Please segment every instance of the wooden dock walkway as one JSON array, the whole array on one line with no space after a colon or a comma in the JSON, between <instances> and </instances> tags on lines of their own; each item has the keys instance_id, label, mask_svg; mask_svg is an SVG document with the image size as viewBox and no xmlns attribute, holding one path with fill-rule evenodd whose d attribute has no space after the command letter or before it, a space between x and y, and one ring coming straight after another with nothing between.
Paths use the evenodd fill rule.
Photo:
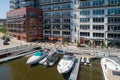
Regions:
<instances>
[{"instance_id":1,"label":"wooden dock walkway","mask_svg":"<svg viewBox=\"0 0 120 80\"><path fill-rule=\"evenodd\" d=\"M29 54L36 53L34 52L39 51L37 50L35 51L26 53L13 56L11 56L4 58L0 59L0 63L4 62L18 58Z\"/></svg>"},{"instance_id":2,"label":"wooden dock walkway","mask_svg":"<svg viewBox=\"0 0 120 80\"><path fill-rule=\"evenodd\" d=\"M75 55L77 59L76 58L76 62L70 75L69 80L77 80L78 73L79 71L80 63L80 59L81 59L79 55Z\"/></svg>"}]
</instances>

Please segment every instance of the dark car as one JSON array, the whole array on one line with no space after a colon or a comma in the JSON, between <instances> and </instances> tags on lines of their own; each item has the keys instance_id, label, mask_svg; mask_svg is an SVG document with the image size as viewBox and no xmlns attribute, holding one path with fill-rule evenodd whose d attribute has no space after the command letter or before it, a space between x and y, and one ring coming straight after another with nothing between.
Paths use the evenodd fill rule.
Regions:
<instances>
[{"instance_id":1,"label":"dark car","mask_svg":"<svg viewBox=\"0 0 120 80\"><path fill-rule=\"evenodd\" d=\"M6 40L4 40L3 43L3 45L9 45L8 41Z\"/></svg>"}]
</instances>

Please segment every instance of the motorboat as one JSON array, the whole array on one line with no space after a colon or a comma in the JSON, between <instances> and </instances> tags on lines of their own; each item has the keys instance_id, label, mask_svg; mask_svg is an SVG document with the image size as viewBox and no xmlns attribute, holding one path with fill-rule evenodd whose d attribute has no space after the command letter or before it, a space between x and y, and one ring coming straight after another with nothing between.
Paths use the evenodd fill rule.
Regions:
<instances>
[{"instance_id":1,"label":"motorboat","mask_svg":"<svg viewBox=\"0 0 120 80\"><path fill-rule=\"evenodd\" d=\"M85 61L84 57L82 57L81 60L82 63L86 62Z\"/></svg>"},{"instance_id":2,"label":"motorboat","mask_svg":"<svg viewBox=\"0 0 120 80\"><path fill-rule=\"evenodd\" d=\"M47 53L39 51L36 52L32 55L34 56L32 56L27 60L26 64L34 64L38 62L47 56Z\"/></svg>"},{"instance_id":3,"label":"motorboat","mask_svg":"<svg viewBox=\"0 0 120 80\"><path fill-rule=\"evenodd\" d=\"M90 60L88 56L86 59L86 63L89 64L90 62Z\"/></svg>"},{"instance_id":4,"label":"motorboat","mask_svg":"<svg viewBox=\"0 0 120 80\"><path fill-rule=\"evenodd\" d=\"M62 59L60 61L57 66L57 69L60 74L68 73L72 68L75 62L75 58L76 60L75 56L69 55L64 55Z\"/></svg>"},{"instance_id":5,"label":"motorboat","mask_svg":"<svg viewBox=\"0 0 120 80\"><path fill-rule=\"evenodd\" d=\"M67 52L64 50L60 49L56 49L56 52L60 54L65 54Z\"/></svg>"},{"instance_id":6,"label":"motorboat","mask_svg":"<svg viewBox=\"0 0 120 80\"><path fill-rule=\"evenodd\" d=\"M47 61L43 64L46 66L53 66L54 64L58 59L58 53L54 52L48 56L47 59Z\"/></svg>"},{"instance_id":7,"label":"motorboat","mask_svg":"<svg viewBox=\"0 0 120 80\"><path fill-rule=\"evenodd\" d=\"M101 64L103 72L103 73L105 80L120 80L120 65L111 59L107 58L102 58L101 60Z\"/></svg>"}]
</instances>

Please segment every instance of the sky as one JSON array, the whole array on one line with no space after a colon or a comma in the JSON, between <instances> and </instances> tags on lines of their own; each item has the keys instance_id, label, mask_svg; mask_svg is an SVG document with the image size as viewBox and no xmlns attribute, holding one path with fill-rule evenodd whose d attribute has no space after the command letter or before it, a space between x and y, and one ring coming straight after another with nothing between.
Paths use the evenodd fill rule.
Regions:
<instances>
[{"instance_id":1,"label":"sky","mask_svg":"<svg viewBox=\"0 0 120 80\"><path fill-rule=\"evenodd\" d=\"M0 0L0 20L1 18L5 19L6 17L6 12L9 11L9 1L11 0Z\"/></svg>"}]
</instances>

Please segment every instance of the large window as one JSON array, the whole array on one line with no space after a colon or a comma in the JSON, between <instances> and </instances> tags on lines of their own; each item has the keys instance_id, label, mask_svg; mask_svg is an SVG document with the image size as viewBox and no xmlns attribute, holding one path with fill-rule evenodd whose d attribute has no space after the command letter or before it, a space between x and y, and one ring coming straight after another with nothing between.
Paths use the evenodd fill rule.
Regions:
<instances>
[{"instance_id":1,"label":"large window","mask_svg":"<svg viewBox=\"0 0 120 80\"><path fill-rule=\"evenodd\" d=\"M62 11L62 16L70 16L70 11L64 11L63 13Z\"/></svg>"},{"instance_id":2,"label":"large window","mask_svg":"<svg viewBox=\"0 0 120 80\"><path fill-rule=\"evenodd\" d=\"M80 5L82 7L90 7L90 1L86 2L81 2Z\"/></svg>"},{"instance_id":3,"label":"large window","mask_svg":"<svg viewBox=\"0 0 120 80\"><path fill-rule=\"evenodd\" d=\"M104 9L96 9L98 10L93 10L93 15L104 15Z\"/></svg>"},{"instance_id":4,"label":"large window","mask_svg":"<svg viewBox=\"0 0 120 80\"><path fill-rule=\"evenodd\" d=\"M104 5L104 1L106 0L96 0L94 1L93 2L93 6L103 6Z\"/></svg>"},{"instance_id":5,"label":"large window","mask_svg":"<svg viewBox=\"0 0 120 80\"><path fill-rule=\"evenodd\" d=\"M62 19L62 23L70 23L70 19Z\"/></svg>"},{"instance_id":6,"label":"large window","mask_svg":"<svg viewBox=\"0 0 120 80\"><path fill-rule=\"evenodd\" d=\"M112 33L108 33L108 38L120 38L120 34Z\"/></svg>"},{"instance_id":7,"label":"large window","mask_svg":"<svg viewBox=\"0 0 120 80\"><path fill-rule=\"evenodd\" d=\"M80 29L85 30L89 30L90 29L90 25L80 25Z\"/></svg>"},{"instance_id":8,"label":"large window","mask_svg":"<svg viewBox=\"0 0 120 80\"><path fill-rule=\"evenodd\" d=\"M120 17L109 17L108 19L108 23L120 23Z\"/></svg>"},{"instance_id":9,"label":"large window","mask_svg":"<svg viewBox=\"0 0 120 80\"><path fill-rule=\"evenodd\" d=\"M80 36L90 36L90 33L88 32L80 32Z\"/></svg>"},{"instance_id":10,"label":"large window","mask_svg":"<svg viewBox=\"0 0 120 80\"><path fill-rule=\"evenodd\" d=\"M69 9L70 8L70 4L63 4L62 7L62 9Z\"/></svg>"},{"instance_id":11,"label":"large window","mask_svg":"<svg viewBox=\"0 0 120 80\"><path fill-rule=\"evenodd\" d=\"M100 23L104 22L104 18L102 17L98 18L93 18L93 22L96 23Z\"/></svg>"},{"instance_id":12,"label":"large window","mask_svg":"<svg viewBox=\"0 0 120 80\"><path fill-rule=\"evenodd\" d=\"M90 22L90 18L80 18L80 22Z\"/></svg>"},{"instance_id":13,"label":"large window","mask_svg":"<svg viewBox=\"0 0 120 80\"><path fill-rule=\"evenodd\" d=\"M48 13L44 13L45 18L46 17L50 17L51 15L51 13L49 11Z\"/></svg>"},{"instance_id":14,"label":"large window","mask_svg":"<svg viewBox=\"0 0 120 80\"><path fill-rule=\"evenodd\" d=\"M108 25L108 31L120 31L120 25Z\"/></svg>"},{"instance_id":15,"label":"large window","mask_svg":"<svg viewBox=\"0 0 120 80\"><path fill-rule=\"evenodd\" d=\"M119 4L120 0L108 0L109 5L115 5Z\"/></svg>"},{"instance_id":16,"label":"large window","mask_svg":"<svg viewBox=\"0 0 120 80\"><path fill-rule=\"evenodd\" d=\"M80 13L80 15L90 15L90 10L81 10Z\"/></svg>"},{"instance_id":17,"label":"large window","mask_svg":"<svg viewBox=\"0 0 120 80\"><path fill-rule=\"evenodd\" d=\"M60 16L60 12L55 12L54 11L53 16Z\"/></svg>"},{"instance_id":18,"label":"large window","mask_svg":"<svg viewBox=\"0 0 120 80\"><path fill-rule=\"evenodd\" d=\"M93 25L93 30L104 30L104 25Z\"/></svg>"},{"instance_id":19,"label":"large window","mask_svg":"<svg viewBox=\"0 0 120 80\"><path fill-rule=\"evenodd\" d=\"M113 9L108 9L108 15L116 15L114 14L119 15L120 13L120 8L111 8Z\"/></svg>"},{"instance_id":20,"label":"large window","mask_svg":"<svg viewBox=\"0 0 120 80\"><path fill-rule=\"evenodd\" d=\"M60 5L53 5L53 10L57 10L60 9Z\"/></svg>"},{"instance_id":21,"label":"large window","mask_svg":"<svg viewBox=\"0 0 120 80\"><path fill-rule=\"evenodd\" d=\"M93 33L93 37L104 37L104 33Z\"/></svg>"}]
</instances>

